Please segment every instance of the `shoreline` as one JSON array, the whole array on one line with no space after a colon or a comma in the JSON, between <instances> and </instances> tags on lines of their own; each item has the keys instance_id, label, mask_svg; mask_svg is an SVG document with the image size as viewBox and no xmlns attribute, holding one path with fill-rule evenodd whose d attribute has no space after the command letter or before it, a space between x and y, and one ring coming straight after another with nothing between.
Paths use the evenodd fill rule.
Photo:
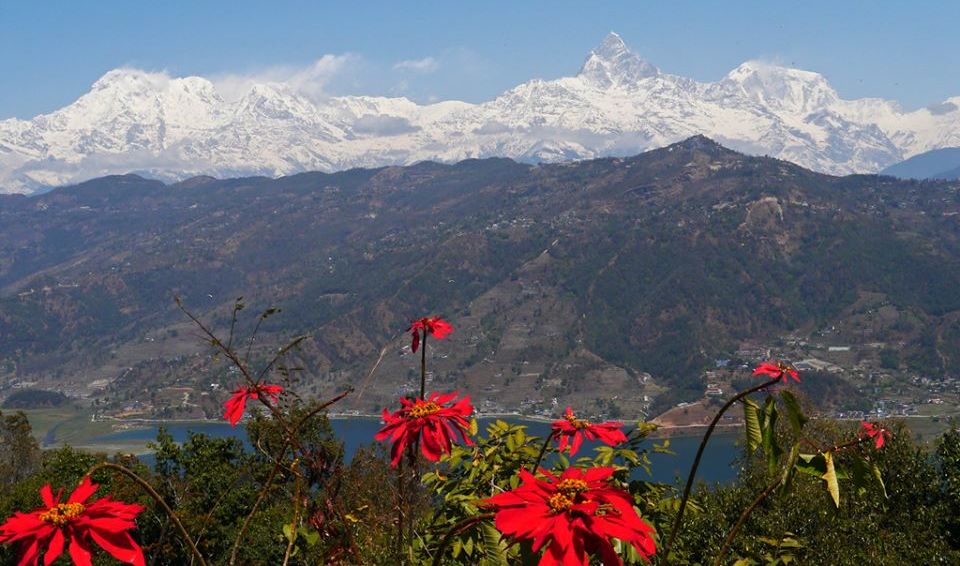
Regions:
<instances>
[{"instance_id":1,"label":"shoreline","mask_svg":"<svg viewBox=\"0 0 960 566\"><path fill-rule=\"evenodd\" d=\"M117 441L106 437L124 432L142 430L162 426L181 427L195 425L202 427L224 425L228 424L221 419L162 419L140 418L101 418L97 421L114 424L113 430L75 443L70 442L62 443L55 441L43 447L53 448L67 444L87 450L119 449L124 450L143 443ZM701 436L708 427L707 424L695 423L680 425L660 425L649 433L649 438L654 439L687 438ZM547 417L525 415L517 413L500 412L476 414L475 419L499 419L519 421L519 424L548 424L557 419ZM360 420L381 422L381 415L367 413L339 412L326 415L332 421ZM744 426L742 422L717 424L714 435L727 436L741 433ZM932 417L919 415L908 415L893 417L907 421ZM628 428L637 424L626 420L623 427ZM858 421L860 419L837 419L833 420Z\"/></svg>"},{"instance_id":2,"label":"shoreline","mask_svg":"<svg viewBox=\"0 0 960 566\"><path fill-rule=\"evenodd\" d=\"M142 418L101 418L97 421L113 423L119 426L116 432L168 425L179 426L194 424L199 425L210 425L227 424L223 419L164 419ZM660 425L648 435L652 438L687 437L697 435L708 428L707 424L696 423L684 425ZM558 419L534 415L525 415L520 413L498 412L496 413L479 413L473 416L478 420L487 419L513 419L527 423L550 424ZM378 414L345 412L347 413L331 413L326 416L330 420L349 420L353 419L382 421L382 415ZM729 434L734 431L743 428L743 423L725 423L716 425L716 434ZM635 421L622 421L625 428L635 426ZM245 422L241 421L238 425L242 426Z\"/></svg>"}]
</instances>

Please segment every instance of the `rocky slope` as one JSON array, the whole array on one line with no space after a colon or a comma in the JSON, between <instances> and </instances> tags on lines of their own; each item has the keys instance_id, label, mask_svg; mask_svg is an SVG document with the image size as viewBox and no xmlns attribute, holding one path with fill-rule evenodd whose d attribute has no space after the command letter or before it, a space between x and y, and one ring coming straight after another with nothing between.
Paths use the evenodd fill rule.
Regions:
<instances>
[{"instance_id":1,"label":"rocky slope","mask_svg":"<svg viewBox=\"0 0 960 566\"><path fill-rule=\"evenodd\" d=\"M744 156L700 136L637 156L535 166L499 158L301 175L280 178L192 179L171 185L134 176L106 177L38 196L0 195L0 395L11 386L55 389L78 395L140 402L175 384L217 399L213 384L230 387L237 378L215 363L172 299L176 295L219 332L226 332L234 298L245 295L245 315L273 305L284 309L265 324L254 351L263 354L297 333L309 334L298 360L303 390L324 394L351 384L359 389L350 406L370 412L416 382L416 364L403 330L410 319L428 313L442 314L458 327L452 337L431 347L432 387L465 389L486 410L574 403L633 415L704 394L704 371L746 349L746 364L766 355L787 355L794 343L842 345L862 372L852 383L865 388L869 374L880 371L880 348L888 349L882 364L936 379L954 374L960 360L960 187L957 183L900 181L890 177L821 175L780 160ZM386 354L375 376L366 375L382 350ZM239 330L245 336L256 318L252 313ZM179 403L184 389L168 394Z\"/></svg>"}]
</instances>

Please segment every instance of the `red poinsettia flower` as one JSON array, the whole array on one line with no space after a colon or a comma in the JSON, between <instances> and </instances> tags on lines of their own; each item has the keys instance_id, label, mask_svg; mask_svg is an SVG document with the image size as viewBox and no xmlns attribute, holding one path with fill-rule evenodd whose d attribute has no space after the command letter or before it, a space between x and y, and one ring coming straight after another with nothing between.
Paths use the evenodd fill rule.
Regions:
<instances>
[{"instance_id":1,"label":"red poinsettia flower","mask_svg":"<svg viewBox=\"0 0 960 566\"><path fill-rule=\"evenodd\" d=\"M77 566L92 566L91 540L121 562L142 566L146 563L142 550L127 531L136 528L135 518L144 508L138 505L114 501L108 496L89 503L87 501L99 486L86 476L65 502L61 503L62 490L54 495L49 484L39 490L44 505L30 513L17 512L0 526L0 543L19 543L23 553L17 566L37 565L43 547L44 565L52 564L63 552L67 544L69 555Z\"/></svg>"},{"instance_id":2,"label":"red poinsettia flower","mask_svg":"<svg viewBox=\"0 0 960 566\"><path fill-rule=\"evenodd\" d=\"M420 330L439 339L443 339L454 330L452 325L439 317L426 317L413 321L407 331L412 333L412 352L417 352L421 339Z\"/></svg>"},{"instance_id":3,"label":"red poinsettia flower","mask_svg":"<svg viewBox=\"0 0 960 566\"><path fill-rule=\"evenodd\" d=\"M232 395L224 404L225 409L224 418L228 420L232 426L236 425L242 417L248 399L259 399L262 394L267 397L271 403L277 403L279 394L283 391L283 387L279 385L261 384L254 386L240 386L232 392Z\"/></svg>"},{"instance_id":4,"label":"red poinsettia flower","mask_svg":"<svg viewBox=\"0 0 960 566\"><path fill-rule=\"evenodd\" d=\"M468 395L450 405L457 395L456 392L445 394L434 392L425 400L418 398L412 399L400 398L402 408L391 414L384 408L383 419L386 424L375 436L376 440L382 441L388 438L394 443L391 448L392 466L397 466L407 446L421 439L422 452L429 461L439 461L441 454L450 453L457 431L465 444L469 445L473 444L467 434L469 427L467 419L474 411Z\"/></svg>"},{"instance_id":5,"label":"red poinsettia flower","mask_svg":"<svg viewBox=\"0 0 960 566\"><path fill-rule=\"evenodd\" d=\"M800 382L798 371L789 365L781 361L770 361L762 363L754 369L753 374L755 376L766 375L775 378L782 378L784 383L788 382L788 376L793 378L795 382Z\"/></svg>"},{"instance_id":6,"label":"red poinsettia flower","mask_svg":"<svg viewBox=\"0 0 960 566\"><path fill-rule=\"evenodd\" d=\"M882 448L886 440L890 438L891 434L887 429L873 423L867 422L862 422L861 438L870 438L875 440L875 445L876 449Z\"/></svg>"},{"instance_id":7,"label":"red poinsettia flower","mask_svg":"<svg viewBox=\"0 0 960 566\"><path fill-rule=\"evenodd\" d=\"M633 505L633 497L626 492L611 485L608 481L616 470L611 467L596 467L587 469L569 468L558 477L544 471L545 481L524 470L520 470L521 485L515 489L495 495L484 502L494 507L496 528L506 536L523 540L531 540L534 552L546 545L546 550L539 562L539 566L587 566L589 555L597 555L605 566L623 566L609 539L614 538L632 545L640 555L648 559L656 552L652 527L640 518Z\"/></svg>"},{"instance_id":8,"label":"red poinsettia flower","mask_svg":"<svg viewBox=\"0 0 960 566\"><path fill-rule=\"evenodd\" d=\"M559 438L558 448L561 452L566 449L569 443L571 457L577 452L583 441L584 437L589 440L598 440L613 447L627 441L627 437L620 429L624 423L612 421L598 424L594 424L587 420L576 418L571 407L568 406L562 419L552 422L552 432Z\"/></svg>"}]
</instances>

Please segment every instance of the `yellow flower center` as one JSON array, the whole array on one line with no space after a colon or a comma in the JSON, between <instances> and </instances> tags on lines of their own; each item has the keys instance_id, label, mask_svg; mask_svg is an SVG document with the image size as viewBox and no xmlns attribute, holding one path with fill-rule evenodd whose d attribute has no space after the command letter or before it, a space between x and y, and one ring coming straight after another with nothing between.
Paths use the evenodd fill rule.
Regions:
<instances>
[{"instance_id":1,"label":"yellow flower center","mask_svg":"<svg viewBox=\"0 0 960 566\"><path fill-rule=\"evenodd\" d=\"M568 511L574 504L580 494L588 489L588 485L584 480L576 479L564 479L556 484L557 491L548 498L548 504L552 511L556 513L562 513Z\"/></svg>"},{"instance_id":2,"label":"yellow flower center","mask_svg":"<svg viewBox=\"0 0 960 566\"><path fill-rule=\"evenodd\" d=\"M419 403L410 408L408 414L412 418L423 418L435 414L440 411L441 407L433 402L428 402L424 403Z\"/></svg>"},{"instance_id":3,"label":"yellow flower center","mask_svg":"<svg viewBox=\"0 0 960 566\"><path fill-rule=\"evenodd\" d=\"M84 513L85 507L82 503L61 503L39 515L40 521L48 522L58 526L62 526Z\"/></svg>"},{"instance_id":4,"label":"yellow flower center","mask_svg":"<svg viewBox=\"0 0 960 566\"><path fill-rule=\"evenodd\" d=\"M566 414L563 418L567 420L574 428L580 430L585 429L591 426L590 421L582 419L577 419L573 414Z\"/></svg>"},{"instance_id":5,"label":"yellow flower center","mask_svg":"<svg viewBox=\"0 0 960 566\"><path fill-rule=\"evenodd\" d=\"M567 494L570 496L575 496L588 489L588 485L586 481L579 479L571 479L567 478L560 481L557 485L557 490Z\"/></svg>"},{"instance_id":6,"label":"yellow flower center","mask_svg":"<svg viewBox=\"0 0 960 566\"><path fill-rule=\"evenodd\" d=\"M574 501L562 493L555 493L548 498L548 505L554 513L563 513L570 509L573 505Z\"/></svg>"},{"instance_id":7,"label":"yellow flower center","mask_svg":"<svg viewBox=\"0 0 960 566\"><path fill-rule=\"evenodd\" d=\"M793 370L793 368L789 365L781 361L779 362L778 363L778 369L782 372L788 372Z\"/></svg>"}]
</instances>

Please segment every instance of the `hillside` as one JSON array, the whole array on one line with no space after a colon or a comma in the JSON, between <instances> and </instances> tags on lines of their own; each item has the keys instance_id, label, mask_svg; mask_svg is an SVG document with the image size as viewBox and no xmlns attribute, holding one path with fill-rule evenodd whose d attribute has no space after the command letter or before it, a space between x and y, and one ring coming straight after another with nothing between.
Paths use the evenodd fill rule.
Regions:
<instances>
[{"instance_id":1,"label":"hillside","mask_svg":"<svg viewBox=\"0 0 960 566\"><path fill-rule=\"evenodd\" d=\"M928 179L942 179L951 180L960 178L960 148L953 147L933 150L916 155L908 159L884 169L881 174L889 175L901 178Z\"/></svg>"},{"instance_id":2,"label":"hillside","mask_svg":"<svg viewBox=\"0 0 960 566\"><path fill-rule=\"evenodd\" d=\"M433 383L470 392L480 409L549 412L574 401L597 412L635 416L660 411L682 400L700 399L709 381L738 379L732 368L769 354L838 368L845 386L875 396L882 386L909 387L915 378L942 384L955 377L960 348L960 184L867 176L833 177L814 173L787 162L738 154L700 136L634 157L537 166L496 159L306 174L280 178L194 179L171 185L134 176L107 177L33 197L0 196L0 375L7 395L16 388L59 390L133 413L170 416L214 414L233 378L217 365L173 302L174 295L224 333L235 297L245 296L246 314L274 305L284 310L266 323L254 350L264 352L298 333L310 334L299 355L301 391L322 393L356 385L351 408L373 412L414 382L414 362L403 330L411 317L438 313L455 323L456 333L433 349ZM363 378L385 345L384 361L370 380Z\"/></svg>"}]
</instances>

